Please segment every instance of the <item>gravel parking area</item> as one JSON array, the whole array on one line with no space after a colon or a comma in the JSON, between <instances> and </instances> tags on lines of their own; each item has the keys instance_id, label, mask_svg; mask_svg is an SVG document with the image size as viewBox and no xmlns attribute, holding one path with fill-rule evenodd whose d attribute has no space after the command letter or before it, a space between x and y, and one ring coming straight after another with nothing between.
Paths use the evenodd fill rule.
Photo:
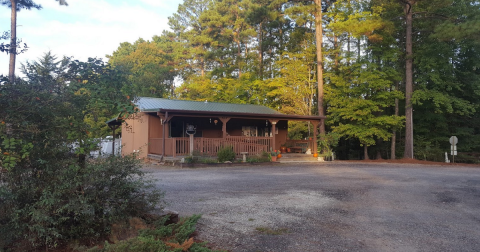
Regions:
<instances>
[{"instance_id":1,"label":"gravel parking area","mask_svg":"<svg viewBox=\"0 0 480 252\"><path fill-rule=\"evenodd\" d=\"M181 216L203 214L198 226L199 239L213 243L215 247L235 251L292 251L480 251L480 169L476 167L340 162L306 163L243 167L226 167L187 169L157 167L145 168L159 181L157 186L166 192L167 208L179 212Z\"/></svg>"}]
</instances>

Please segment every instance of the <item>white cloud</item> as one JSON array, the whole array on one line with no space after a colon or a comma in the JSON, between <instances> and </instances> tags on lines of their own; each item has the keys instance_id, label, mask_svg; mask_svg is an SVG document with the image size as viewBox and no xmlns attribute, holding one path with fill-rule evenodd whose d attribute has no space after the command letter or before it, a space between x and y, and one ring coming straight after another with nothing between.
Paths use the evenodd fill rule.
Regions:
<instances>
[{"instance_id":1,"label":"white cloud","mask_svg":"<svg viewBox=\"0 0 480 252\"><path fill-rule=\"evenodd\" d=\"M77 59L85 60L89 57L103 57L117 49L121 42L135 42L139 37L149 40L155 35L160 35L163 30L168 28L168 16L172 15L173 11L167 14L161 14L165 11L164 4L155 4L155 0L141 0L152 7L144 8L136 0L122 1L86 0L67 0L69 6L60 6L55 0L38 0L37 2L43 6L42 10L21 11L17 23L22 26L17 27L17 35L27 43L30 49L25 53L18 56L17 62L23 62L27 60L35 60L45 52L50 50L58 56L73 56ZM0 31L9 29L9 17L5 13L10 11L4 7L0 16ZM8 56L4 53L0 58L0 74L8 74ZM174 10L182 0L172 0L168 2L169 6L175 6Z\"/></svg>"},{"instance_id":2,"label":"white cloud","mask_svg":"<svg viewBox=\"0 0 480 252\"><path fill-rule=\"evenodd\" d=\"M140 1L148 5L158 7L166 8L170 6L169 2L167 1L151 0L142 0Z\"/></svg>"}]
</instances>

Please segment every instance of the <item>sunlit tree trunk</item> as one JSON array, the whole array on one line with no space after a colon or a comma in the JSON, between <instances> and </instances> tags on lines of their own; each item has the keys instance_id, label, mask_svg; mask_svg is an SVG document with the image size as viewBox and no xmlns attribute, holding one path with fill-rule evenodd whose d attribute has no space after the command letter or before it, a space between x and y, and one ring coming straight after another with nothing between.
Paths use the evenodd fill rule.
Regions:
<instances>
[{"instance_id":1,"label":"sunlit tree trunk","mask_svg":"<svg viewBox=\"0 0 480 252\"><path fill-rule=\"evenodd\" d=\"M392 134L391 143L391 158L392 160L396 159L396 130L393 130ZM398 116L399 114L399 99L397 98L395 98L395 116ZM398 86L398 82L397 82L395 90L398 90L399 84Z\"/></svg>"},{"instance_id":2,"label":"sunlit tree trunk","mask_svg":"<svg viewBox=\"0 0 480 252\"><path fill-rule=\"evenodd\" d=\"M323 65L322 44L323 38L322 15L322 4L321 0L315 0L316 7L315 16L316 40L317 67L318 93L318 116L324 116L324 111L323 102L324 98L323 81ZM325 134L325 123L323 118L319 126L321 136Z\"/></svg>"},{"instance_id":3,"label":"sunlit tree trunk","mask_svg":"<svg viewBox=\"0 0 480 252\"><path fill-rule=\"evenodd\" d=\"M259 48L258 52L259 64L259 79L262 80L263 80L263 20L259 25L258 34Z\"/></svg>"},{"instance_id":4,"label":"sunlit tree trunk","mask_svg":"<svg viewBox=\"0 0 480 252\"><path fill-rule=\"evenodd\" d=\"M16 13L17 8L16 4L16 0L10 0L12 6L11 7L11 34L10 47L9 74L9 79L10 83L13 83L15 79L15 71L16 51L16 46L17 42L16 33L16 17L17 11Z\"/></svg>"},{"instance_id":5,"label":"sunlit tree trunk","mask_svg":"<svg viewBox=\"0 0 480 252\"><path fill-rule=\"evenodd\" d=\"M406 120L405 147L404 158L414 158L413 143L413 109L412 105L413 81L413 62L412 39L412 13L411 8L415 1L409 1L404 6L405 10L406 20L406 70L405 83L406 87L405 92L405 114Z\"/></svg>"}]
</instances>

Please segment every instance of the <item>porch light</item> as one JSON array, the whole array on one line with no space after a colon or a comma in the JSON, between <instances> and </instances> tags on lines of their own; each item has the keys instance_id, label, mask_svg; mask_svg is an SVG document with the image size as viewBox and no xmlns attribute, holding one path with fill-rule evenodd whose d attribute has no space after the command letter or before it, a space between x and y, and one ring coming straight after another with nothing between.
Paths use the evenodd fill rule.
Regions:
<instances>
[{"instance_id":1,"label":"porch light","mask_svg":"<svg viewBox=\"0 0 480 252\"><path fill-rule=\"evenodd\" d=\"M268 120L266 120L266 126L268 126Z\"/></svg>"},{"instance_id":2,"label":"porch light","mask_svg":"<svg viewBox=\"0 0 480 252\"><path fill-rule=\"evenodd\" d=\"M215 126L216 124L217 126L218 120L215 119L214 122Z\"/></svg>"}]
</instances>

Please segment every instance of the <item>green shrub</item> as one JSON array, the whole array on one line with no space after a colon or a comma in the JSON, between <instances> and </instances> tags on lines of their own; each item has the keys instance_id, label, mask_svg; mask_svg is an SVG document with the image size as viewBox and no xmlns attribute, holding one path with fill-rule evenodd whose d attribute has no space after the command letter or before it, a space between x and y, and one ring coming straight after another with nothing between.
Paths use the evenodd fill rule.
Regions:
<instances>
[{"instance_id":1,"label":"green shrub","mask_svg":"<svg viewBox=\"0 0 480 252\"><path fill-rule=\"evenodd\" d=\"M271 160L271 154L269 152L263 151L260 155L259 159L258 157L259 162L270 162Z\"/></svg>"},{"instance_id":2,"label":"green shrub","mask_svg":"<svg viewBox=\"0 0 480 252\"><path fill-rule=\"evenodd\" d=\"M444 159L444 151L440 148L438 143L437 142L433 142L424 137L419 136L414 138L414 155L416 159L432 161L443 161Z\"/></svg>"},{"instance_id":3,"label":"green shrub","mask_svg":"<svg viewBox=\"0 0 480 252\"><path fill-rule=\"evenodd\" d=\"M193 156L188 156L184 158L184 162L187 163L196 163L198 160L198 158Z\"/></svg>"},{"instance_id":4,"label":"green shrub","mask_svg":"<svg viewBox=\"0 0 480 252\"><path fill-rule=\"evenodd\" d=\"M151 180L146 179L145 174L141 170L141 164L134 156L114 157L87 162L83 169L77 164L75 159L69 158L55 162L50 161L34 169L17 165L14 170L25 172L14 172L8 171L2 174L2 184L0 192L0 211L2 215L0 219L0 249L7 247L14 247L23 244L25 248L16 248L20 250L44 246L54 247L72 240L79 240L87 238L98 239L108 234L113 223L144 214L154 209L161 201L162 193L155 189Z\"/></svg>"},{"instance_id":5,"label":"green shrub","mask_svg":"<svg viewBox=\"0 0 480 252\"><path fill-rule=\"evenodd\" d=\"M222 163L226 161L234 161L236 156L236 155L231 146L227 146L220 149L217 154L219 162Z\"/></svg>"},{"instance_id":6,"label":"green shrub","mask_svg":"<svg viewBox=\"0 0 480 252\"><path fill-rule=\"evenodd\" d=\"M50 58L36 64L27 64L25 79L18 79L12 84L0 77L0 178L0 251L9 249L19 251L47 250L73 240L94 241L109 233L112 224L123 219L141 215L153 209L161 199L161 193L153 188L153 182L146 179L137 160L133 157L100 159L91 162L85 158L93 150L97 148L95 139L112 133L105 121L113 117L126 118L136 111L127 75L113 69L96 59L90 59L86 62L72 61L60 61Z\"/></svg>"}]
</instances>

